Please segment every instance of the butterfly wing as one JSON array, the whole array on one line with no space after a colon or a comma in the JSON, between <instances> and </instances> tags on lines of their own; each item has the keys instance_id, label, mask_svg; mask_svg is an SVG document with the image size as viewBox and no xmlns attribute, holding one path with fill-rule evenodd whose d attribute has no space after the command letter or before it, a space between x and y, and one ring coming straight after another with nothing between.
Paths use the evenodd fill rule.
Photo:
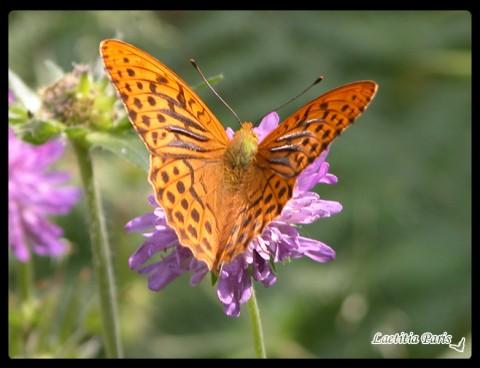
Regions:
<instances>
[{"instance_id":1,"label":"butterfly wing","mask_svg":"<svg viewBox=\"0 0 480 368\"><path fill-rule=\"evenodd\" d=\"M274 172L262 161L257 160L257 164L252 169L251 178L241 191L242 197L237 206L238 210L231 218L234 219L226 234L226 240L222 241L222 245L214 265L215 268L220 266L224 263L228 263L238 255L243 253L247 248L249 244L256 236L261 234L266 225L276 218L280 213L287 200L292 197L295 178L283 178Z\"/></svg>"},{"instance_id":2,"label":"butterfly wing","mask_svg":"<svg viewBox=\"0 0 480 368\"><path fill-rule=\"evenodd\" d=\"M267 165L274 172L284 178L295 178L308 165L313 162L335 137L342 133L366 109L376 93L378 85L372 81L361 81L345 85L332 90L318 97L301 108L285 120L260 143L258 155L263 163Z\"/></svg>"},{"instance_id":3,"label":"butterfly wing","mask_svg":"<svg viewBox=\"0 0 480 368\"><path fill-rule=\"evenodd\" d=\"M227 263L237 255L243 253L251 240L262 232L266 225L279 216L283 208L292 195L297 176L325 150L329 143L346 128L363 112L375 95L377 88L377 84L370 81L361 81L339 87L324 94L305 105L285 120L260 143L256 159L256 163L250 180L243 191L245 195L240 211L235 215L235 224L230 231L224 247L220 251L216 264Z\"/></svg>"},{"instance_id":4,"label":"butterfly wing","mask_svg":"<svg viewBox=\"0 0 480 368\"><path fill-rule=\"evenodd\" d=\"M256 159L255 173L245 191L247 193L245 203L237 217L236 224L219 257L223 262L227 262L245 250L251 239L262 233L265 226L281 214L283 208L292 195L297 176L311 163L315 160L331 141L352 123L363 112L375 95L377 88L377 84L370 81L361 81L339 87L315 99L301 108L285 120L260 143Z\"/></svg>"},{"instance_id":5,"label":"butterfly wing","mask_svg":"<svg viewBox=\"0 0 480 368\"><path fill-rule=\"evenodd\" d=\"M182 245L189 248L197 259L204 261L211 270L218 247L219 228L216 224L215 212L218 205L215 194L220 185L223 169L222 157L228 143L228 138L221 124L208 108L180 77L162 63L145 52L127 43L116 40L104 40L99 47L108 74L120 95L134 127L141 137L150 153L150 163L149 180L154 190L157 203L164 208L168 224L175 230Z\"/></svg>"}]
</instances>

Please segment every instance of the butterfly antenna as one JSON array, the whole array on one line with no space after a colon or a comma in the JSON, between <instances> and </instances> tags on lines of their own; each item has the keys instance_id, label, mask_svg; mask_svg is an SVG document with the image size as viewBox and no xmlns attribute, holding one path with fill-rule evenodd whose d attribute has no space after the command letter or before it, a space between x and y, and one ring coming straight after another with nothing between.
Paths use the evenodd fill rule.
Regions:
<instances>
[{"instance_id":1,"label":"butterfly antenna","mask_svg":"<svg viewBox=\"0 0 480 368\"><path fill-rule=\"evenodd\" d=\"M290 99L276 108L271 111L276 111L284 107L295 100L300 97L304 94L314 86L323 80L324 78L323 76L319 76L316 80L305 89L297 95L294 97Z\"/></svg>"},{"instance_id":2,"label":"butterfly antenna","mask_svg":"<svg viewBox=\"0 0 480 368\"><path fill-rule=\"evenodd\" d=\"M199 73L206 84L228 109L229 109L239 122L241 124L242 122L238 116L235 112L227 103L215 90L211 85L199 67L194 59L190 59L190 62L197 71Z\"/></svg>"}]
</instances>

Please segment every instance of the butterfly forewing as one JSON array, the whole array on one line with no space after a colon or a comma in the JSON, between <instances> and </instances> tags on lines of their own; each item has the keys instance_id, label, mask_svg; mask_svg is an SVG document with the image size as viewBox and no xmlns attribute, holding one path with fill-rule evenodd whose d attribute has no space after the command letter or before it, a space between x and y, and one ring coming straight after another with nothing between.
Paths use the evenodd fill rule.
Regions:
<instances>
[{"instance_id":1,"label":"butterfly forewing","mask_svg":"<svg viewBox=\"0 0 480 368\"><path fill-rule=\"evenodd\" d=\"M336 88L315 99L298 110L284 121L261 142L255 163L256 171L253 179L245 189L247 199L235 218L237 219L225 242L225 246L220 248L220 253L215 262L228 262L247 248L249 242L256 236L262 233L266 225L280 215L286 203L292 196L297 176L327 148L328 144L356 119L365 109L374 96L377 88L376 83L369 81L361 81Z\"/></svg>"},{"instance_id":2,"label":"butterfly forewing","mask_svg":"<svg viewBox=\"0 0 480 368\"><path fill-rule=\"evenodd\" d=\"M197 157L207 157L218 156L228 143L228 139L220 122L194 92L171 70L153 57L132 45L116 40L105 40L100 47L106 69L111 79L118 91L128 111L130 119L151 152L155 154L162 154Z\"/></svg>"},{"instance_id":3,"label":"butterfly forewing","mask_svg":"<svg viewBox=\"0 0 480 368\"><path fill-rule=\"evenodd\" d=\"M223 176L223 163L222 159L228 140L225 132L219 121L194 92L172 71L159 61L143 51L122 41L106 40L101 43L100 50L107 71L121 97L129 115L130 120L151 153L149 180L152 185L157 202L164 208L168 223L176 232L182 245L188 247L197 259L202 260L211 268L217 254L219 245L219 226L217 222L218 192Z\"/></svg>"},{"instance_id":4,"label":"butterfly forewing","mask_svg":"<svg viewBox=\"0 0 480 368\"><path fill-rule=\"evenodd\" d=\"M271 170L284 177L296 177L308 164L312 163L334 138L343 132L366 108L375 95L377 88L377 83L370 81L361 81L339 87L324 94L305 105L285 120L260 143L258 156L268 164Z\"/></svg>"},{"instance_id":5,"label":"butterfly forewing","mask_svg":"<svg viewBox=\"0 0 480 368\"><path fill-rule=\"evenodd\" d=\"M377 85L370 81L362 81L343 86L328 92L305 105L285 120L261 142L257 155L256 164L258 172L256 181L259 186L253 193L244 213L240 218L245 220L237 232L250 239L261 233L267 224L280 215L285 205L292 196L297 176L327 148L328 144L355 120L365 109L376 93ZM225 257L229 259L229 252L228 247L225 251ZM247 244L238 243L245 249Z\"/></svg>"}]
</instances>

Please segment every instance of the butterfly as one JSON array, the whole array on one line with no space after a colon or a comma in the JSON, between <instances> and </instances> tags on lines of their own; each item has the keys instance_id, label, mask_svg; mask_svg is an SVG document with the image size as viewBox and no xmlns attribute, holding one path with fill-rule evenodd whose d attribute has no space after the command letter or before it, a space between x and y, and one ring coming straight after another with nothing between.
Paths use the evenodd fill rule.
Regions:
<instances>
[{"instance_id":1,"label":"butterfly","mask_svg":"<svg viewBox=\"0 0 480 368\"><path fill-rule=\"evenodd\" d=\"M374 81L359 81L336 88L314 99L296 111L260 142L253 131L253 124L245 121L230 141L220 122L193 90L172 70L144 51L123 41L108 39L100 43L100 51L107 72L122 100L131 121L150 153L149 181L154 191L156 202L164 209L168 225L176 232L181 245L190 249L196 259L205 262L209 270L217 274L220 268L245 251L250 241L261 234L266 225L279 216L287 201L291 198L297 176L326 149L330 142L352 123L365 109L375 96L378 86Z\"/></svg>"}]
</instances>

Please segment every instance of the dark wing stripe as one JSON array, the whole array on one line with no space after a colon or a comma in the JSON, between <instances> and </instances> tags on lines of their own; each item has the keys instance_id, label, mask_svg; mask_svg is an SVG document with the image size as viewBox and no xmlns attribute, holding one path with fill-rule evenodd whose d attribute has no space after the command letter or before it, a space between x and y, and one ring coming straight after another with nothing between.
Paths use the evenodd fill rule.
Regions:
<instances>
[{"instance_id":1,"label":"dark wing stripe","mask_svg":"<svg viewBox=\"0 0 480 368\"><path fill-rule=\"evenodd\" d=\"M161 112L181 122L187 126L192 127L198 130L205 132L207 132L207 130L202 126L196 122L174 111L167 109L159 109L155 110L151 110Z\"/></svg>"},{"instance_id":2,"label":"dark wing stripe","mask_svg":"<svg viewBox=\"0 0 480 368\"><path fill-rule=\"evenodd\" d=\"M288 158L284 156L280 157L270 157L266 158L269 163L276 165L280 165L288 167L290 167L290 162Z\"/></svg>"},{"instance_id":3,"label":"dark wing stripe","mask_svg":"<svg viewBox=\"0 0 480 368\"><path fill-rule=\"evenodd\" d=\"M277 147L273 147L269 149L271 153L272 152L295 152L300 151L300 149L298 145L291 144L289 145L285 145Z\"/></svg>"},{"instance_id":4,"label":"dark wing stripe","mask_svg":"<svg viewBox=\"0 0 480 368\"><path fill-rule=\"evenodd\" d=\"M280 141L292 139L304 137L309 137L314 135L309 131L301 131L299 132L293 133L284 135L276 139L277 142L281 142Z\"/></svg>"},{"instance_id":5,"label":"dark wing stripe","mask_svg":"<svg viewBox=\"0 0 480 368\"><path fill-rule=\"evenodd\" d=\"M268 183L270 179L276 175L274 174L272 174L269 178L265 179L267 180L267 184L265 184L262 190L262 192L258 198L248 207L247 211L254 207L264 198L264 194Z\"/></svg>"},{"instance_id":6,"label":"dark wing stripe","mask_svg":"<svg viewBox=\"0 0 480 368\"><path fill-rule=\"evenodd\" d=\"M212 150L208 150L196 145L192 143L182 141L178 140L172 140L165 146L170 147L176 147L198 152L209 152Z\"/></svg>"},{"instance_id":7,"label":"dark wing stripe","mask_svg":"<svg viewBox=\"0 0 480 368\"><path fill-rule=\"evenodd\" d=\"M205 142L210 140L210 139L204 136L199 135L180 127L173 125L171 126L165 126L164 129L168 130L168 131L180 134L188 137L198 141Z\"/></svg>"}]
</instances>

